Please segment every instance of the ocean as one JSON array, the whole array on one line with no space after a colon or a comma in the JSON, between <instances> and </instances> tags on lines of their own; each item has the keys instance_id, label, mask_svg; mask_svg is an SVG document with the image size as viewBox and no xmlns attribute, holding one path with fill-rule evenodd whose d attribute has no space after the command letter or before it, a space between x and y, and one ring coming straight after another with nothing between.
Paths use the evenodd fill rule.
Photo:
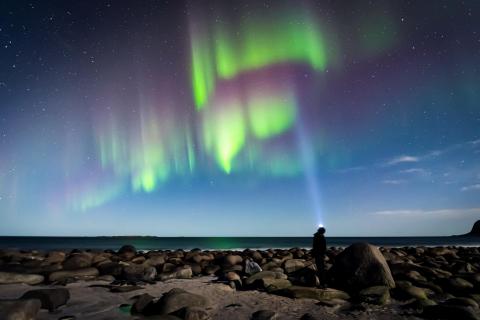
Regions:
<instances>
[{"instance_id":1,"label":"ocean","mask_svg":"<svg viewBox=\"0 0 480 320\"><path fill-rule=\"evenodd\" d=\"M247 248L254 249L261 249L276 248L280 249L297 247L304 248L311 248L312 237L152 237L132 236L130 237L0 237L0 249L43 250L41 251L81 249L103 250L107 249L118 250L122 245L129 244L133 245L139 250L174 250L179 249L190 250L196 248L204 250L242 250ZM379 246L391 247L414 246L480 246L480 237L454 237L327 237L327 246L344 247L356 242L367 242Z\"/></svg>"}]
</instances>

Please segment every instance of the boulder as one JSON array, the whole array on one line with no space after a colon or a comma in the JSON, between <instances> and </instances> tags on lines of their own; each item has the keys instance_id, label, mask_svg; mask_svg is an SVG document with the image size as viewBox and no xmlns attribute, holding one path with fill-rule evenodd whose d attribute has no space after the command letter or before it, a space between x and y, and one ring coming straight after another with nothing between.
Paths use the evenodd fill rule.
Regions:
<instances>
[{"instance_id":1,"label":"boulder","mask_svg":"<svg viewBox=\"0 0 480 320\"><path fill-rule=\"evenodd\" d=\"M370 304L381 305L385 305L389 303L390 301L390 292L388 287L384 286L374 286L361 290L359 293L359 297L360 301L365 302Z\"/></svg>"},{"instance_id":2,"label":"boulder","mask_svg":"<svg viewBox=\"0 0 480 320\"><path fill-rule=\"evenodd\" d=\"M478 309L479 307L479 305L474 299L466 297L458 297L456 298L452 298L445 301L444 304L451 305L455 305L462 306L471 307L474 309Z\"/></svg>"},{"instance_id":3,"label":"boulder","mask_svg":"<svg viewBox=\"0 0 480 320\"><path fill-rule=\"evenodd\" d=\"M72 278L73 279L82 279L84 280L93 279L99 275L99 273L98 269L91 267L90 268L86 268L82 269L74 270L59 271L51 273L49 276L49 281L51 282L62 281L66 279Z\"/></svg>"},{"instance_id":4,"label":"boulder","mask_svg":"<svg viewBox=\"0 0 480 320\"><path fill-rule=\"evenodd\" d=\"M231 271L232 272L227 272L225 275L225 279L229 281L241 281L241 279L238 273Z\"/></svg>"},{"instance_id":5,"label":"boulder","mask_svg":"<svg viewBox=\"0 0 480 320\"><path fill-rule=\"evenodd\" d=\"M227 255L224 259L224 263L231 266L242 263L243 259L241 256L237 255Z\"/></svg>"},{"instance_id":6,"label":"boulder","mask_svg":"<svg viewBox=\"0 0 480 320\"><path fill-rule=\"evenodd\" d=\"M292 286L292 284L289 280L285 279L284 279L265 278L261 280L263 289L264 289L268 292L272 292L288 288Z\"/></svg>"},{"instance_id":7,"label":"boulder","mask_svg":"<svg viewBox=\"0 0 480 320\"><path fill-rule=\"evenodd\" d=\"M289 274L289 278L294 284L304 286L308 286L315 287L321 284L317 276L317 271L310 266L309 266Z\"/></svg>"},{"instance_id":8,"label":"boulder","mask_svg":"<svg viewBox=\"0 0 480 320\"><path fill-rule=\"evenodd\" d=\"M247 285L252 285L257 281L267 278L274 279L287 279L287 276L284 274L279 272L267 271L262 271L248 277L245 281Z\"/></svg>"},{"instance_id":9,"label":"boulder","mask_svg":"<svg viewBox=\"0 0 480 320\"><path fill-rule=\"evenodd\" d=\"M193 272L191 267L186 265L180 268L176 271L176 278L179 279L188 279L192 278Z\"/></svg>"},{"instance_id":10,"label":"boulder","mask_svg":"<svg viewBox=\"0 0 480 320\"><path fill-rule=\"evenodd\" d=\"M140 313L144 313L152 304L153 306L154 297L147 293L143 293L145 294L140 295L132 306L131 311L132 314Z\"/></svg>"},{"instance_id":11,"label":"boulder","mask_svg":"<svg viewBox=\"0 0 480 320\"><path fill-rule=\"evenodd\" d=\"M137 252L136 248L132 245L124 245L119 249L118 254L122 259L126 260L130 260L134 257L136 256Z\"/></svg>"},{"instance_id":12,"label":"boulder","mask_svg":"<svg viewBox=\"0 0 480 320\"><path fill-rule=\"evenodd\" d=\"M165 263L165 259L163 255L151 255L145 262L145 264L151 266L155 267L163 265Z\"/></svg>"},{"instance_id":13,"label":"boulder","mask_svg":"<svg viewBox=\"0 0 480 320\"><path fill-rule=\"evenodd\" d=\"M86 268L90 267L92 264L92 256L89 254L84 253L80 253L78 254L74 254L67 258L63 263L63 268L66 270L74 270Z\"/></svg>"},{"instance_id":14,"label":"boulder","mask_svg":"<svg viewBox=\"0 0 480 320\"><path fill-rule=\"evenodd\" d=\"M20 299L26 300L31 299L38 299L41 303L41 309L47 309L51 312L58 308L60 306L65 305L70 298L70 294L68 289L64 288L55 288L51 289L43 289L31 290L24 293Z\"/></svg>"},{"instance_id":15,"label":"boulder","mask_svg":"<svg viewBox=\"0 0 480 320\"><path fill-rule=\"evenodd\" d=\"M205 267L203 272L204 272L205 275L212 275L219 271L220 270L220 266L216 265L209 265Z\"/></svg>"},{"instance_id":16,"label":"boulder","mask_svg":"<svg viewBox=\"0 0 480 320\"><path fill-rule=\"evenodd\" d=\"M112 282L116 280L114 276L110 275L103 275L99 276L95 279L99 281Z\"/></svg>"},{"instance_id":17,"label":"boulder","mask_svg":"<svg viewBox=\"0 0 480 320\"><path fill-rule=\"evenodd\" d=\"M304 260L298 259L290 259L284 261L283 266L284 269L287 274L290 273L303 269L305 266Z\"/></svg>"},{"instance_id":18,"label":"boulder","mask_svg":"<svg viewBox=\"0 0 480 320\"><path fill-rule=\"evenodd\" d=\"M17 284L21 283L25 284L34 285L41 283L44 281L44 277L42 275L34 274L24 274L16 273L4 272L0 272L0 284Z\"/></svg>"},{"instance_id":19,"label":"boulder","mask_svg":"<svg viewBox=\"0 0 480 320\"><path fill-rule=\"evenodd\" d=\"M355 243L348 247L337 256L333 265L332 272L336 286L353 291L359 290L373 286L386 286L390 288L395 288L395 283L388 265L384 257L378 248L367 243Z\"/></svg>"},{"instance_id":20,"label":"boulder","mask_svg":"<svg viewBox=\"0 0 480 320\"><path fill-rule=\"evenodd\" d=\"M190 307L196 307L205 308L210 305L208 299L202 296L188 292L182 289L174 288L162 296L155 304L154 311L155 309L155 314L169 314L178 311L183 308Z\"/></svg>"},{"instance_id":21,"label":"boulder","mask_svg":"<svg viewBox=\"0 0 480 320\"><path fill-rule=\"evenodd\" d=\"M114 262L107 262L99 265L98 266L99 273L102 275L110 275L116 278L120 278L122 275L124 266L118 263Z\"/></svg>"},{"instance_id":22,"label":"boulder","mask_svg":"<svg viewBox=\"0 0 480 320\"><path fill-rule=\"evenodd\" d=\"M426 289L414 286L410 282L406 281L397 281L396 284L397 284L394 293L395 291L395 297L396 297L402 300L407 300L413 298L419 300L424 300L428 299Z\"/></svg>"},{"instance_id":23,"label":"boulder","mask_svg":"<svg viewBox=\"0 0 480 320\"><path fill-rule=\"evenodd\" d=\"M123 275L124 279L131 281L144 281L149 282L154 281L157 275L157 272L155 267L135 264L130 264L132 265L125 266L123 269Z\"/></svg>"},{"instance_id":24,"label":"boulder","mask_svg":"<svg viewBox=\"0 0 480 320\"><path fill-rule=\"evenodd\" d=\"M325 300L338 299L347 300L350 298L349 294L343 291L331 288L321 289L307 287L295 286L291 286L291 287L284 289L276 291L273 293L292 298L306 298L320 300Z\"/></svg>"},{"instance_id":25,"label":"boulder","mask_svg":"<svg viewBox=\"0 0 480 320\"><path fill-rule=\"evenodd\" d=\"M50 252L49 252L46 259L45 260L46 263L51 264L61 263L65 261L66 256L65 252L59 251L52 251Z\"/></svg>"},{"instance_id":26,"label":"boulder","mask_svg":"<svg viewBox=\"0 0 480 320\"><path fill-rule=\"evenodd\" d=\"M462 278L458 277L453 277L446 280L444 285L446 286L448 291L450 291L455 294L464 294L468 293L474 288L473 284L466 280Z\"/></svg>"},{"instance_id":27,"label":"boulder","mask_svg":"<svg viewBox=\"0 0 480 320\"><path fill-rule=\"evenodd\" d=\"M31 299L27 300L18 300L0 301L0 320L32 320L36 318L41 306L41 302L36 299Z\"/></svg>"}]
</instances>

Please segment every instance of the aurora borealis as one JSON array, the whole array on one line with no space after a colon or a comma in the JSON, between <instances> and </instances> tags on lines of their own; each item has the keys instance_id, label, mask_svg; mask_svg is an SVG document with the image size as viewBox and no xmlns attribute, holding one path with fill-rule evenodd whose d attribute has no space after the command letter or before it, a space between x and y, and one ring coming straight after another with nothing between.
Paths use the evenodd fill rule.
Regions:
<instances>
[{"instance_id":1,"label":"aurora borealis","mask_svg":"<svg viewBox=\"0 0 480 320\"><path fill-rule=\"evenodd\" d=\"M123 235L127 234L171 236L277 236L310 235L319 223L325 224L331 235L435 235L460 233L480 215L480 5L474 1L347 3L320 1L98 1L90 4L71 1L9 1L0 4L0 201L0 235Z\"/></svg>"}]
</instances>

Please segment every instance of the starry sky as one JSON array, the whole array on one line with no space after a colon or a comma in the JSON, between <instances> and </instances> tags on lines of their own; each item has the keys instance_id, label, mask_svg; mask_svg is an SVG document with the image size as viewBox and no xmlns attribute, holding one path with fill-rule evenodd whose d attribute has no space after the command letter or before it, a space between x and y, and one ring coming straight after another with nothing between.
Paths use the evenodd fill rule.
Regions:
<instances>
[{"instance_id":1,"label":"starry sky","mask_svg":"<svg viewBox=\"0 0 480 320\"><path fill-rule=\"evenodd\" d=\"M310 236L319 224L325 225L329 236L384 236L447 235L465 233L480 214L480 1L152 1L39 1L5 0L0 2L0 231L0 235L144 235L173 236Z\"/></svg>"}]
</instances>

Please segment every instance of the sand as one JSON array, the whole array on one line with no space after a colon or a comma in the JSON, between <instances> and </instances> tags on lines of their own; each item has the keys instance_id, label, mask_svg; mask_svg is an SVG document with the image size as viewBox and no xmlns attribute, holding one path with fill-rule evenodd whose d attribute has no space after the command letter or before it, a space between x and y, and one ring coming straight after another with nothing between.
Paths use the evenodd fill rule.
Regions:
<instances>
[{"instance_id":1,"label":"sand","mask_svg":"<svg viewBox=\"0 0 480 320\"><path fill-rule=\"evenodd\" d=\"M329 307L316 305L317 301L309 299L292 299L253 290L247 291L236 291L225 284L216 282L216 277L200 277L192 279L176 279L145 286L143 289L126 293L111 293L107 288L91 287L93 285L105 285L109 283L100 281L82 281L66 285L70 292L71 298L66 305L61 307L53 313L43 310L39 312L37 319L58 319L64 316L74 316L78 319L142 319L142 316L133 316L123 312L118 308L122 304L131 304L135 301L134 297L143 293L148 293L154 297L158 297L173 288L180 288L209 298L212 304L207 310L213 319L249 319L253 312L264 309L276 311L279 315L278 319L298 319L307 312L321 319L419 319L403 312L398 305L384 307L365 305L366 310L353 310L347 307ZM0 299L14 299L19 297L25 292L34 288L52 288L53 286L1 285L0 290Z\"/></svg>"}]
</instances>

